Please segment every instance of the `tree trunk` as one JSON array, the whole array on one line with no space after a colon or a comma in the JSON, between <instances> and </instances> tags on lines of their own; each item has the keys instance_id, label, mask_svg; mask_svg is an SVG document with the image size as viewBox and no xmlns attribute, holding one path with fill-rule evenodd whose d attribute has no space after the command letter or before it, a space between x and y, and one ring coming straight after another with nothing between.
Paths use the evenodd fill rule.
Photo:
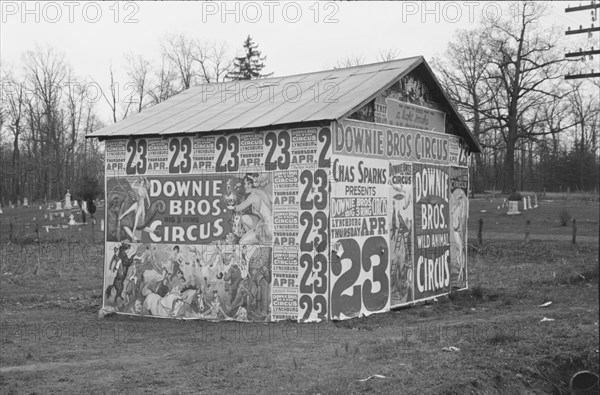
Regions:
<instances>
[{"instance_id":1,"label":"tree trunk","mask_svg":"<svg viewBox=\"0 0 600 395\"><path fill-rule=\"evenodd\" d=\"M515 189L514 176L515 173L514 170L515 149L516 139L510 139L507 141L506 154L504 158L503 169L503 193L508 194L512 193Z\"/></svg>"}]
</instances>

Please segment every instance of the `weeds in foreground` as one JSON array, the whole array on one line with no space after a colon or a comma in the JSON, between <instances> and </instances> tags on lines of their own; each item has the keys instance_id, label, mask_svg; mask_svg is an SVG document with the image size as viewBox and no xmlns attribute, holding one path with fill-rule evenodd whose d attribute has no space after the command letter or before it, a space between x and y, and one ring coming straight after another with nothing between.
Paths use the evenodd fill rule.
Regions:
<instances>
[{"instance_id":1,"label":"weeds in foreground","mask_svg":"<svg viewBox=\"0 0 600 395\"><path fill-rule=\"evenodd\" d=\"M571 221L572 217L572 216L569 211L565 208L563 208L559 213L559 219L562 227L563 226L567 226L570 221Z\"/></svg>"}]
</instances>

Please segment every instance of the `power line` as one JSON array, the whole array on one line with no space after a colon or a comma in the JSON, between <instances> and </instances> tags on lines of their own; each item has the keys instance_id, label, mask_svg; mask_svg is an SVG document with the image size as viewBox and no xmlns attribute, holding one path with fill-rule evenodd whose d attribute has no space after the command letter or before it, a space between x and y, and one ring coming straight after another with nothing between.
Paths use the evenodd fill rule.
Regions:
<instances>
[{"instance_id":1,"label":"power line","mask_svg":"<svg viewBox=\"0 0 600 395\"><path fill-rule=\"evenodd\" d=\"M587 5L581 5L572 8L569 6L565 9L565 13L590 10L591 20L591 26L585 28L581 24L577 30L572 30L569 26L564 35L571 35L587 33L589 38L592 38L594 32L600 32L600 27L596 27L593 23L597 20L598 8L600 8L600 3L593 0ZM578 52L570 52L564 55L567 57L581 57L584 62L587 55L591 61L594 55L600 54L600 50L595 50L593 46L592 49L584 51L581 47ZM565 79L595 78L600 77L600 72L595 72L593 68L590 73L583 73L566 75Z\"/></svg>"}]
</instances>

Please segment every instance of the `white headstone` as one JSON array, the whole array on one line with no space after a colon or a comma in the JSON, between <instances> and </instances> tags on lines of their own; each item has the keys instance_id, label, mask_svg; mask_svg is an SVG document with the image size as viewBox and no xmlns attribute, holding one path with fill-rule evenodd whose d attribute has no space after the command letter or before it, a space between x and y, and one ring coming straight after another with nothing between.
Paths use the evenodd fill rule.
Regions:
<instances>
[{"instance_id":1,"label":"white headstone","mask_svg":"<svg viewBox=\"0 0 600 395\"><path fill-rule=\"evenodd\" d=\"M78 202L79 201L75 200L73 202L73 207L78 207Z\"/></svg>"},{"instance_id":2,"label":"white headstone","mask_svg":"<svg viewBox=\"0 0 600 395\"><path fill-rule=\"evenodd\" d=\"M100 228L101 231L104 231L104 219L101 219Z\"/></svg>"},{"instance_id":3,"label":"white headstone","mask_svg":"<svg viewBox=\"0 0 600 395\"><path fill-rule=\"evenodd\" d=\"M523 210L526 211L527 209L527 200L524 196L522 199L523 205Z\"/></svg>"},{"instance_id":4,"label":"white headstone","mask_svg":"<svg viewBox=\"0 0 600 395\"><path fill-rule=\"evenodd\" d=\"M537 195L534 195L534 208L538 208L538 200Z\"/></svg>"},{"instance_id":5,"label":"white headstone","mask_svg":"<svg viewBox=\"0 0 600 395\"><path fill-rule=\"evenodd\" d=\"M3 212L0 204L0 214L4 213Z\"/></svg>"},{"instance_id":6,"label":"white headstone","mask_svg":"<svg viewBox=\"0 0 600 395\"><path fill-rule=\"evenodd\" d=\"M528 208L529 210L533 209L531 202L531 196L528 196L527 198Z\"/></svg>"},{"instance_id":7,"label":"white headstone","mask_svg":"<svg viewBox=\"0 0 600 395\"><path fill-rule=\"evenodd\" d=\"M69 217L69 221L68 224L71 225L76 225L76 223L74 219L74 215L72 213Z\"/></svg>"},{"instance_id":8,"label":"white headstone","mask_svg":"<svg viewBox=\"0 0 600 395\"><path fill-rule=\"evenodd\" d=\"M62 202L58 201L56 204L56 210L62 210Z\"/></svg>"},{"instance_id":9,"label":"white headstone","mask_svg":"<svg viewBox=\"0 0 600 395\"><path fill-rule=\"evenodd\" d=\"M522 213L518 211L518 207L519 203L518 201L508 201L508 210L507 215L518 215Z\"/></svg>"},{"instance_id":10,"label":"white headstone","mask_svg":"<svg viewBox=\"0 0 600 395\"><path fill-rule=\"evenodd\" d=\"M63 218L65 217L64 211L61 211L60 215L62 219Z\"/></svg>"},{"instance_id":11,"label":"white headstone","mask_svg":"<svg viewBox=\"0 0 600 395\"><path fill-rule=\"evenodd\" d=\"M42 206L40 204L39 208L40 212L42 210Z\"/></svg>"},{"instance_id":12,"label":"white headstone","mask_svg":"<svg viewBox=\"0 0 600 395\"><path fill-rule=\"evenodd\" d=\"M29 207L28 199L26 198L24 198L23 203L23 207Z\"/></svg>"},{"instance_id":13,"label":"white headstone","mask_svg":"<svg viewBox=\"0 0 600 395\"><path fill-rule=\"evenodd\" d=\"M71 195L68 189L67 192L65 196L65 209L72 209Z\"/></svg>"},{"instance_id":14,"label":"white headstone","mask_svg":"<svg viewBox=\"0 0 600 395\"><path fill-rule=\"evenodd\" d=\"M89 214L87 207L87 203L88 202L84 201L82 203L82 210L87 214Z\"/></svg>"}]
</instances>

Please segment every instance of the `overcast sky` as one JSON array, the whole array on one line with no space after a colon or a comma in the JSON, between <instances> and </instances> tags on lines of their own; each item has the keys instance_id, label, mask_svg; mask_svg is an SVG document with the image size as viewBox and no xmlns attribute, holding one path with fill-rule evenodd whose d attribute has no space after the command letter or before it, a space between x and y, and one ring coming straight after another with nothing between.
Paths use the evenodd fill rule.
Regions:
<instances>
[{"instance_id":1,"label":"overcast sky","mask_svg":"<svg viewBox=\"0 0 600 395\"><path fill-rule=\"evenodd\" d=\"M0 51L2 66L11 66L16 73L20 73L22 53L39 45L49 45L64 53L76 75L108 85L108 70L111 62L118 81L126 82L124 57L129 51L156 60L160 53L160 38L168 34L179 33L208 42L226 41L234 55L241 53L243 41L249 33L258 45L260 49L267 56L265 72L274 72L275 76L295 74L331 68L340 60L349 57L361 56L368 62L375 62L379 51L393 50L402 57L422 55L428 60L435 55L441 55L457 29L469 29L477 26L483 16L493 17L501 8L498 2L280 2L134 2L41 2L1 1ZM565 31L567 26L576 27L589 20L589 15L565 14L564 10L569 2L553 2L550 6L550 15L542 22L547 25L558 24ZM100 102L97 107L103 114L108 114L108 105ZM580 2L570 2L572 6Z\"/></svg>"}]
</instances>

